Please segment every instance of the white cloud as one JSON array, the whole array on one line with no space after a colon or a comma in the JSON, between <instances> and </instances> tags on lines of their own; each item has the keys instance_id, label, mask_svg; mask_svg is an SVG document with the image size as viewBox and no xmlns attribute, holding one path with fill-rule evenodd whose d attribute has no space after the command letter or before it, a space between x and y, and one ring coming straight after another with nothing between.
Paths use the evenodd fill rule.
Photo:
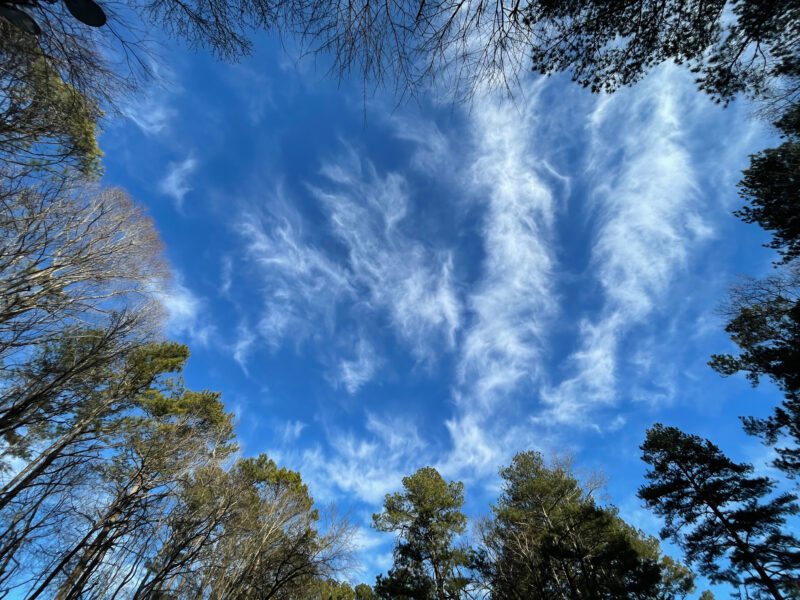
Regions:
<instances>
[{"instance_id":1,"label":"white cloud","mask_svg":"<svg viewBox=\"0 0 800 600\"><path fill-rule=\"evenodd\" d=\"M342 359L339 364L338 380L342 383L351 395L357 393L362 386L372 379L378 367L378 359L374 349L365 339L359 339L356 344L356 356L352 359Z\"/></svg>"},{"instance_id":2,"label":"white cloud","mask_svg":"<svg viewBox=\"0 0 800 600\"><path fill-rule=\"evenodd\" d=\"M245 241L247 255L257 268L260 281L252 286L261 293L263 309L258 325L261 336L271 348L278 348L289 335L297 344L323 329L332 330L334 326L335 308L338 301L353 291L347 273L321 250L315 247L304 235L302 219L283 198L282 190L278 190L261 211L253 208L241 216L235 228Z\"/></svg>"},{"instance_id":3,"label":"white cloud","mask_svg":"<svg viewBox=\"0 0 800 600\"><path fill-rule=\"evenodd\" d=\"M507 448L496 438L517 429L501 423L507 406L499 408L516 393L529 393L540 373L544 339L550 321L556 313L553 288L554 278L554 260L552 248L552 226L556 209L553 194L541 176L536 149L537 103L533 97L524 114L519 113L512 102L486 96L476 103L472 116L473 143L477 153L471 168L470 193L486 200L482 236L485 254L481 279L468 301L472 317L470 325L465 331L460 349L457 403L460 412L446 423L453 442L453 451L447 461L447 470L456 473L461 467L488 473L495 470Z\"/></svg>"},{"instance_id":4,"label":"white cloud","mask_svg":"<svg viewBox=\"0 0 800 600\"><path fill-rule=\"evenodd\" d=\"M434 176L439 179L455 174L457 167L453 158L455 152L448 139L435 122L418 118L400 117L395 116L390 120L397 138L413 144L413 152L411 158L411 165L423 173Z\"/></svg>"},{"instance_id":5,"label":"white cloud","mask_svg":"<svg viewBox=\"0 0 800 600\"><path fill-rule=\"evenodd\" d=\"M171 122L176 117L177 111L168 105L170 96L180 90L180 86L177 82L178 76L169 69L165 67L163 62L151 61L148 67L152 75L151 85L143 93L129 97L122 106L122 113L132 121L146 134L150 136L155 136L163 133L169 129Z\"/></svg>"},{"instance_id":6,"label":"white cloud","mask_svg":"<svg viewBox=\"0 0 800 600\"><path fill-rule=\"evenodd\" d=\"M242 369L245 375L249 375L247 364L247 360L254 343L256 342L256 336L250 326L245 323L241 323L237 328L237 334L236 339L233 345L233 357Z\"/></svg>"},{"instance_id":7,"label":"white cloud","mask_svg":"<svg viewBox=\"0 0 800 600\"><path fill-rule=\"evenodd\" d=\"M696 210L700 202L692 160L684 140L679 90L684 89L673 70L662 70L650 78L634 92L626 91L600 99L590 119L591 147L588 161L595 191L590 205L598 224L589 269L600 285L603 303L598 316L580 320L578 349L568 358L573 374L553 387L544 388L541 396L550 409L539 419L544 422L592 424L591 407L615 404L617 397L618 354L623 337L645 321L662 304L677 273L683 268L692 249L698 240L708 238L709 230ZM629 348L627 354L637 355Z\"/></svg>"},{"instance_id":8,"label":"white cloud","mask_svg":"<svg viewBox=\"0 0 800 600\"><path fill-rule=\"evenodd\" d=\"M476 107L474 115L475 145L479 152L472 171L477 193L485 194L487 209L482 231L485 254L483 276L477 290L470 298L470 306L475 318L464 339L460 369L461 380L475 397L488 407L500 395L514 389L520 382L531 379L536 373L547 323L554 315L552 235L551 228L554 217L554 199L550 190L540 177L535 159L535 101L524 115L517 113L511 103L490 100Z\"/></svg>"},{"instance_id":9,"label":"white cloud","mask_svg":"<svg viewBox=\"0 0 800 600\"><path fill-rule=\"evenodd\" d=\"M222 259L221 267L220 284L219 290L221 295L226 297L229 296L233 282L233 258L229 255L225 255Z\"/></svg>"},{"instance_id":10,"label":"white cloud","mask_svg":"<svg viewBox=\"0 0 800 600\"><path fill-rule=\"evenodd\" d=\"M205 302L194 294L184 283L182 275L177 273L171 283L165 289L156 291L155 294L165 310L167 315L166 330L169 335L187 337L192 343L207 346L214 331L214 327L205 320Z\"/></svg>"},{"instance_id":11,"label":"white cloud","mask_svg":"<svg viewBox=\"0 0 800 600\"><path fill-rule=\"evenodd\" d=\"M371 412L367 414L366 429L374 435L392 453L411 456L424 450L426 446L425 441L420 437L417 426L413 421L395 416L386 416L382 418Z\"/></svg>"},{"instance_id":12,"label":"white cloud","mask_svg":"<svg viewBox=\"0 0 800 600\"><path fill-rule=\"evenodd\" d=\"M351 150L336 161L324 164L322 172L330 185L312 188L314 195L325 205L334 234L344 243L348 253L347 265L353 286L372 308L388 312L396 333L409 344L416 357L421 360L431 359L440 345L436 341L443 340L452 349L461 320L461 307L452 278L452 256L449 252L428 247L413 238L405 231L403 222L410 207L406 180L393 172L381 177L371 163L363 161Z\"/></svg>"},{"instance_id":13,"label":"white cloud","mask_svg":"<svg viewBox=\"0 0 800 600\"><path fill-rule=\"evenodd\" d=\"M379 505L385 494L398 488L403 477L414 470L396 458L384 454L380 444L369 440L360 440L351 434L339 433L332 446L335 452L318 448L305 451L301 456L300 469L317 498L329 500L339 498L344 494L372 505Z\"/></svg>"},{"instance_id":14,"label":"white cloud","mask_svg":"<svg viewBox=\"0 0 800 600\"><path fill-rule=\"evenodd\" d=\"M197 166L197 161L191 154L187 158L179 162L170 162L167 174L161 181L159 185L159 190L166 195L170 196L175 200L177 208L182 208L185 196L193 189L189 181Z\"/></svg>"},{"instance_id":15,"label":"white cloud","mask_svg":"<svg viewBox=\"0 0 800 600\"><path fill-rule=\"evenodd\" d=\"M159 95L150 93L142 97L129 100L122 110L125 116L135 123L145 134L152 136L159 135L168 129L170 123L175 116L176 111L168 106L165 99Z\"/></svg>"},{"instance_id":16,"label":"white cloud","mask_svg":"<svg viewBox=\"0 0 800 600\"><path fill-rule=\"evenodd\" d=\"M403 477L432 462L429 450L419 433L416 425L412 420L395 416L381 416L370 412L365 423L367 434L362 436L330 426L325 429L327 445L325 449L318 446L301 451L269 452L274 456L280 456L282 461L301 471L315 498L324 502L341 498L343 494L352 499L377 507L386 494L400 488Z\"/></svg>"},{"instance_id":17,"label":"white cloud","mask_svg":"<svg viewBox=\"0 0 800 600\"><path fill-rule=\"evenodd\" d=\"M284 444L291 444L297 442L301 435L303 430L306 428L307 424L298 420L291 420L284 423L281 433L281 438Z\"/></svg>"},{"instance_id":18,"label":"white cloud","mask_svg":"<svg viewBox=\"0 0 800 600\"><path fill-rule=\"evenodd\" d=\"M362 161L350 150L335 161L326 163L321 170L323 183L308 188L321 205L340 252L320 248L306 231L307 223L278 190L259 211L252 207L238 220L237 231L245 240L248 257L257 268L263 308L258 325L259 334L275 349L291 338L296 344L312 338L334 336L336 349L349 346L344 358L337 356L334 380L343 384L352 395L376 374L380 361L367 334L354 336L353 328L362 333L364 318L376 322L388 318L397 337L404 342L418 361L429 362L442 347L452 349L461 323L462 308L454 280L452 254L444 249L430 247L415 239L404 227L409 201L405 179L392 173L381 177L370 163Z\"/></svg>"}]
</instances>

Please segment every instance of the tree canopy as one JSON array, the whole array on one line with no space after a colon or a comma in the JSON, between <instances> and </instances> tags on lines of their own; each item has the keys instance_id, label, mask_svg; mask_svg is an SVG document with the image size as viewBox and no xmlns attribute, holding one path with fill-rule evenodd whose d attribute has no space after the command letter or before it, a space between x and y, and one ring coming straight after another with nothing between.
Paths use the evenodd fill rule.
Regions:
<instances>
[{"instance_id":1,"label":"tree canopy","mask_svg":"<svg viewBox=\"0 0 800 600\"><path fill-rule=\"evenodd\" d=\"M657 424L648 430L647 438L642 447L644 461L649 467L646 477L648 484L640 488L638 495L666 523L660 535L681 545L689 562L698 566L700 572L713 580L751 589L760 597L779 599L796 597L800 573L800 541L785 530L787 521L800 511L796 496L786 493L775 493L775 482L766 477L753 475L753 467L730 460L712 442L682 432L676 428Z\"/></svg>"},{"instance_id":2,"label":"tree canopy","mask_svg":"<svg viewBox=\"0 0 800 600\"><path fill-rule=\"evenodd\" d=\"M467 564L466 553L455 544L456 537L465 531L467 520L461 509L464 501L463 486L460 482L446 482L433 467L425 467L403 479L403 491L385 496L383 512L373 515L374 526L380 531L398 533L398 542L394 550L395 564L387 576L378 578L375 588L378 598L427 600L452 600L461 597L462 592L469 582L460 572Z\"/></svg>"},{"instance_id":3,"label":"tree canopy","mask_svg":"<svg viewBox=\"0 0 800 600\"><path fill-rule=\"evenodd\" d=\"M744 177L739 185L741 196L749 203L736 213L744 222L757 224L774 235L769 246L777 250L785 264L800 256L800 104L794 104L775 124L785 141L775 148L770 148L751 156L750 166L744 171Z\"/></svg>"},{"instance_id":4,"label":"tree canopy","mask_svg":"<svg viewBox=\"0 0 800 600\"><path fill-rule=\"evenodd\" d=\"M479 569L486 581L491 597L499 599L624 598L658 599L683 598L695 588L691 572L668 557L662 556L657 541L625 523L614 508L601 506L593 495L599 490L596 484L581 485L564 461L548 467L541 454L529 451L516 454L510 465L500 470L503 486L501 496L492 510L494 516L482 526L481 536L484 551L479 554Z\"/></svg>"}]
</instances>

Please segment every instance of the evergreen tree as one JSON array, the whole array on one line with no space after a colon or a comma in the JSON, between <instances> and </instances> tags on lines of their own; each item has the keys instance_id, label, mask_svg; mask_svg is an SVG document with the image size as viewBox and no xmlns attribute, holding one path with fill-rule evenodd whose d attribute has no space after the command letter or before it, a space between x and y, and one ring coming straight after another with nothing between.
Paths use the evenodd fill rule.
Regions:
<instances>
[{"instance_id":1,"label":"evergreen tree","mask_svg":"<svg viewBox=\"0 0 800 600\"><path fill-rule=\"evenodd\" d=\"M96 124L102 115L98 106L73 86L63 80L60 73L32 37L21 32L0 18L0 114L0 170L4 177L22 176L34 170L45 169L52 173L68 167L85 177L92 178L99 174L101 153L96 141Z\"/></svg>"},{"instance_id":2,"label":"evergreen tree","mask_svg":"<svg viewBox=\"0 0 800 600\"><path fill-rule=\"evenodd\" d=\"M585 489L572 474L567 464L546 465L542 455L536 452L523 452L516 455L510 465L500 471L504 489L493 511L493 517L482 526L483 552L478 553L478 565L493 598L506 600L587 598L600 599L628 598L655 599L682 598L693 589L693 578L686 568L661 554L657 541L628 526L613 508L599 506L592 495L597 489L591 485Z\"/></svg>"},{"instance_id":3,"label":"evergreen tree","mask_svg":"<svg viewBox=\"0 0 800 600\"><path fill-rule=\"evenodd\" d=\"M376 597L372 587L364 583L359 583L355 588L355 600L376 600Z\"/></svg>"},{"instance_id":4,"label":"evergreen tree","mask_svg":"<svg viewBox=\"0 0 800 600\"><path fill-rule=\"evenodd\" d=\"M402 479L404 491L386 495L383 512L373 515L374 526L380 531L397 533L399 537L394 553L395 565L386 577L380 576L375 587L378 597L385 598L425 600L454 600L460 597L470 581L460 573L467 563L466 552L455 545L455 538L466 529L466 517L461 510L463 503L463 484L459 482L446 482L433 467L425 467Z\"/></svg>"},{"instance_id":5,"label":"evergreen tree","mask_svg":"<svg viewBox=\"0 0 800 600\"><path fill-rule=\"evenodd\" d=\"M769 245L780 253L784 264L800 256L800 104L794 104L775 124L785 141L775 148L770 148L751 156L750 165L744 172L744 177L739 184L740 194L749 203L736 213L746 223L756 223L765 230L773 233L773 239Z\"/></svg>"},{"instance_id":6,"label":"evergreen tree","mask_svg":"<svg viewBox=\"0 0 800 600\"><path fill-rule=\"evenodd\" d=\"M710 365L725 377L743 371L755 386L763 377L771 380L785 396L782 402L767 418L744 417L743 421L747 432L762 437L766 443L773 445L788 438L789 445L778 447L775 465L792 477L800 475L800 264L795 261L778 274L759 280L751 280L733 289L730 305L726 309L730 319L725 329L741 350L738 355L713 355Z\"/></svg>"},{"instance_id":7,"label":"evergreen tree","mask_svg":"<svg viewBox=\"0 0 800 600\"><path fill-rule=\"evenodd\" d=\"M642 446L643 458L650 468L646 475L648 484L640 488L638 495L654 512L666 521L660 535L676 542L685 550L687 559L714 582L725 582L752 590L751 596L779 599L796 597L800 591L800 542L786 530L787 519L800 512L795 496L788 494L774 494L774 482L765 477L753 476L752 466L731 461L712 443L674 428L657 424L648 431L646 440Z\"/></svg>"}]
</instances>

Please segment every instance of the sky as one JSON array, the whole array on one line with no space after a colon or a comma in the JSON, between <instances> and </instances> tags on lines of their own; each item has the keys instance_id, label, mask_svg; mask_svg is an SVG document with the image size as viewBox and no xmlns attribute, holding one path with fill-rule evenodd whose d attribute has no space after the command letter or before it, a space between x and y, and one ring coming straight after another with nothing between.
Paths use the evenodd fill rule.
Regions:
<instances>
[{"instance_id":1,"label":"sky","mask_svg":"<svg viewBox=\"0 0 800 600\"><path fill-rule=\"evenodd\" d=\"M186 382L191 388L221 390L226 406L235 413L242 455L268 454L284 466L299 470L320 506L334 505L356 523L360 570L351 574L352 582L369 581L390 566L392 537L372 531L369 525L385 494L400 488L402 477L428 465L465 484L467 514L486 515L499 490L498 470L518 451L536 449L548 456L571 454L579 473L604 472L607 499L631 523L654 535L660 526L635 497L645 472L639 449L648 426L659 421L711 439L730 455L767 470L768 450L742 433L737 416L767 414L780 396L767 383L754 390L744 378L721 378L706 365L711 353L734 351L718 311L729 287L744 275L765 275L774 259L762 230L735 219L736 185L749 154L771 144L776 138L741 100L723 109L695 90L690 73L673 66L659 67L638 85L611 95L593 95L562 77L523 77L516 97L482 90L470 104L455 104L436 88L402 104L387 90L366 89L357 78L332 79L323 61L298 60L282 44L263 36L250 56L231 64L167 41L159 53L156 79L104 125L105 183L126 188L153 216L174 272L172 282L161 294L168 313L165 335L191 347Z\"/></svg>"}]
</instances>

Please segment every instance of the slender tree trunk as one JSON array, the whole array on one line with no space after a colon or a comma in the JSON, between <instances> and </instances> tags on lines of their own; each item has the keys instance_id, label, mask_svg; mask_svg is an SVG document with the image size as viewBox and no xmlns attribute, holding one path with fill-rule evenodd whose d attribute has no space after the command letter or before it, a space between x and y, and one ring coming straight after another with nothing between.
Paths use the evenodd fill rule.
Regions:
<instances>
[{"instance_id":1,"label":"slender tree trunk","mask_svg":"<svg viewBox=\"0 0 800 600\"><path fill-rule=\"evenodd\" d=\"M122 496L118 496L100 520L84 537L80 542L73 547L51 571L39 587L26 600L34 600L40 596L76 555L81 554L77 564L69 574L58 590L54 600L63 600L90 576L92 570L99 562L96 557L102 557L108 549L107 541L127 507L131 505L134 498L142 489L141 474L137 474L137 480Z\"/></svg>"},{"instance_id":2,"label":"slender tree trunk","mask_svg":"<svg viewBox=\"0 0 800 600\"><path fill-rule=\"evenodd\" d=\"M77 440L90 429L91 423L109 407L110 403L104 403L101 407L92 412L92 414L82 419L73 425L68 432L62 435L58 440L42 453L0 489L0 512L4 509L16 496L29 486L38 478L60 457L65 448Z\"/></svg>"},{"instance_id":3,"label":"slender tree trunk","mask_svg":"<svg viewBox=\"0 0 800 600\"><path fill-rule=\"evenodd\" d=\"M73 598L82 591L89 578L100 563L109 549L122 533L118 531L120 519L124 516L125 512L145 490L143 486L143 476L139 472L133 485L120 497L114 502L102 520L100 530L93 540L86 547L77 564L60 588L53 600L67 600Z\"/></svg>"}]
</instances>

